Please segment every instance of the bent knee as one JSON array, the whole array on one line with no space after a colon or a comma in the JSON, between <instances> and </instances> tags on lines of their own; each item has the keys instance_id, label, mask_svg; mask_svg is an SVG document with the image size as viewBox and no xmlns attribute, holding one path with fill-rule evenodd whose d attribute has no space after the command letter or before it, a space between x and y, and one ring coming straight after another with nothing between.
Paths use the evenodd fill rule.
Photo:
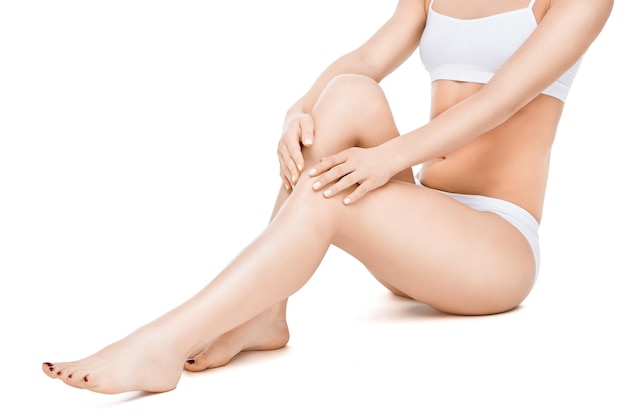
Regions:
<instances>
[{"instance_id":1,"label":"bent knee","mask_svg":"<svg viewBox=\"0 0 626 417\"><path fill-rule=\"evenodd\" d=\"M330 98L335 102L346 104L350 104L350 108L357 110L361 113L371 111L379 112L381 107L388 108L388 103L384 93L378 82L367 76L358 74L340 74L331 79L321 95Z\"/></svg>"},{"instance_id":2,"label":"bent knee","mask_svg":"<svg viewBox=\"0 0 626 417\"><path fill-rule=\"evenodd\" d=\"M377 90L381 90L379 84L373 79L365 75L360 74L348 73L344 73L334 76L328 83L326 88L371 88Z\"/></svg>"}]
</instances>

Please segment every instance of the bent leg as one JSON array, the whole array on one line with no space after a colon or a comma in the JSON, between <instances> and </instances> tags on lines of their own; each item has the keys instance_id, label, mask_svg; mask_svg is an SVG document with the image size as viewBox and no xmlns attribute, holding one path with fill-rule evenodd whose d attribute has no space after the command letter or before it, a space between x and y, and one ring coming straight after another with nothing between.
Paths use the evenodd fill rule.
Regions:
<instances>
[{"instance_id":1,"label":"bent leg","mask_svg":"<svg viewBox=\"0 0 626 417\"><path fill-rule=\"evenodd\" d=\"M313 108L312 115L316 123L316 138L314 146L303 150L305 164L304 173L307 167L318 162L321 157L328 156L354 146L365 147L375 147L399 135L387 101L380 86L371 79L358 75L341 75L331 81ZM251 320L221 336L197 354L191 355L184 368L191 371L200 371L225 365L235 356L242 351L251 350L268 350L280 348L286 345L289 339L289 333L286 321L286 299ZM271 218L273 218L291 193L283 187L279 187L279 192ZM395 176L396 180L414 183L412 170L408 169ZM379 277L379 281L396 295L409 297Z\"/></svg>"},{"instance_id":2,"label":"bent leg","mask_svg":"<svg viewBox=\"0 0 626 417\"><path fill-rule=\"evenodd\" d=\"M447 313L469 315L479 315L500 313L516 307L530 293L535 277L535 259L527 240L515 227L496 214L474 210L441 193L424 187L398 182L391 182L385 186L371 192L351 210L348 206L341 216L340 227L333 243L358 259L377 277L408 296Z\"/></svg>"}]
</instances>

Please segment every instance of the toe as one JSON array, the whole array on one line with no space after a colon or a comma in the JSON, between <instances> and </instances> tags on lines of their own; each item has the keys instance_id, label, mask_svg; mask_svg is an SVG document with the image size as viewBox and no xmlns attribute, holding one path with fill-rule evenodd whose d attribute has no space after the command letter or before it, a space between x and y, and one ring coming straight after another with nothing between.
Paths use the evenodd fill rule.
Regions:
<instances>
[{"instance_id":1,"label":"toe","mask_svg":"<svg viewBox=\"0 0 626 417\"><path fill-rule=\"evenodd\" d=\"M85 373L81 379L81 386L86 389L97 392L106 393L115 393L117 392L102 390L103 385L101 382L102 378L98 375L93 373Z\"/></svg>"},{"instance_id":2,"label":"toe","mask_svg":"<svg viewBox=\"0 0 626 417\"><path fill-rule=\"evenodd\" d=\"M188 359L187 360L184 364L183 367L185 370L191 370L191 369L195 363L195 357L193 357Z\"/></svg>"},{"instance_id":3,"label":"toe","mask_svg":"<svg viewBox=\"0 0 626 417\"><path fill-rule=\"evenodd\" d=\"M207 369L220 367L226 365L232 357L224 352L219 352L214 345L212 348L206 350L188 361L185 365L185 369L195 372L203 371Z\"/></svg>"},{"instance_id":4,"label":"toe","mask_svg":"<svg viewBox=\"0 0 626 417\"><path fill-rule=\"evenodd\" d=\"M205 351L188 360L185 364L185 369L194 372L198 372L203 371L211 367L212 363L209 359L210 354L208 350Z\"/></svg>"},{"instance_id":5,"label":"toe","mask_svg":"<svg viewBox=\"0 0 626 417\"><path fill-rule=\"evenodd\" d=\"M78 379L75 381L81 389L82 388L93 390L97 386L96 379L97 381L96 375L92 374L86 370L82 370L74 373L74 378Z\"/></svg>"},{"instance_id":6,"label":"toe","mask_svg":"<svg viewBox=\"0 0 626 417\"><path fill-rule=\"evenodd\" d=\"M209 346L202 351L194 355L187 360L184 365L184 369L189 371L196 372L202 371L208 368L205 364L207 355L210 350L211 346Z\"/></svg>"},{"instance_id":7,"label":"toe","mask_svg":"<svg viewBox=\"0 0 626 417\"><path fill-rule=\"evenodd\" d=\"M49 362L44 362L42 365L42 369L45 374L51 378L57 378L57 367L53 363Z\"/></svg>"},{"instance_id":8,"label":"toe","mask_svg":"<svg viewBox=\"0 0 626 417\"><path fill-rule=\"evenodd\" d=\"M85 388L85 376L88 380L88 374L86 371L79 369L66 369L67 374L68 375L61 379L67 384L76 388Z\"/></svg>"},{"instance_id":9,"label":"toe","mask_svg":"<svg viewBox=\"0 0 626 417\"><path fill-rule=\"evenodd\" d=\"M184 368L189 371L196 372L202 371L206 369L206 366L203 366L203 362L201 359L201 355L198 355L194 357L189 359L188 359L184 365Z\"/></svg>"},{"instance_id":10,"label":"toe","mask_svg":"<svg viewBox=\"0 0 626 417\"><path fill-rule=\"evenodd\" d=\"M67 374L67 370L71 365L71 363L63 363L65 362L56 363L44 362L42 365L42 369L45 374L52 378L56 378L63 379Z\"/></svg>"}]
</instances>

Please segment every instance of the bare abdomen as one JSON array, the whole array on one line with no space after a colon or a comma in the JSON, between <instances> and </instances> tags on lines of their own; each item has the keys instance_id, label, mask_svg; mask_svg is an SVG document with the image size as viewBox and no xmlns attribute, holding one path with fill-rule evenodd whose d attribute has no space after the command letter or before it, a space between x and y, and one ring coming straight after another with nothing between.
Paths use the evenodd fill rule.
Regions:
<instances>
[{"instance_id":1,"label":"bare abdomen","mask_svg":"<svg viewBox=\"0 0 626 417\"><path fill-rule=\"evenodd\" d=\"M562 111L562 103L552 97L541 95L501 125L447 155L424 163L419 174L419 179L425 186L456 193L484 195L509 201L524 208L540 221L548 173L550 151L556 132L556 127ZM433 111L431 116L435 117L449 107L480 89L481 84L463 83L445 80L436 82L433 86Z\"/></svg>"}]
</instances>

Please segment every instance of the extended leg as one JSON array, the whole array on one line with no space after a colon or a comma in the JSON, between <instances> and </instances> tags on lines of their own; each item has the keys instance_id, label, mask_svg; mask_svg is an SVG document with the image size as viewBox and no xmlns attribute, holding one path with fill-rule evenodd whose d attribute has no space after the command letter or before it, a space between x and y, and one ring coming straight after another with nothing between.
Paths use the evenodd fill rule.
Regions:
<instances>
[{"instance_id":1,"label":"extended leg","mask_svg":"<svg viewBox=\"0 0 626 417\"><path fill-rule=\"evenodd\" d=\"M331 242L336 225L334 217L312 205L305 209L297 189L264 232L237 256L219 275L197 294L185 303L119 341L83 360L70 363L44 364L44 370L48 375L58 377L71 386L106 393L114 393L136 390L159 392L174 389L180 377L183 364L192 352L196 352L212 340L258 315L269 307L282 301L299 289L311 276L321 261ZM302 195L313 194L309 184L304 181L297 187ZM316 198L321 206L327 206L326 201ZM288 205L299 206L304 209L288 209Z\"/></svg>"}]
</instances>

